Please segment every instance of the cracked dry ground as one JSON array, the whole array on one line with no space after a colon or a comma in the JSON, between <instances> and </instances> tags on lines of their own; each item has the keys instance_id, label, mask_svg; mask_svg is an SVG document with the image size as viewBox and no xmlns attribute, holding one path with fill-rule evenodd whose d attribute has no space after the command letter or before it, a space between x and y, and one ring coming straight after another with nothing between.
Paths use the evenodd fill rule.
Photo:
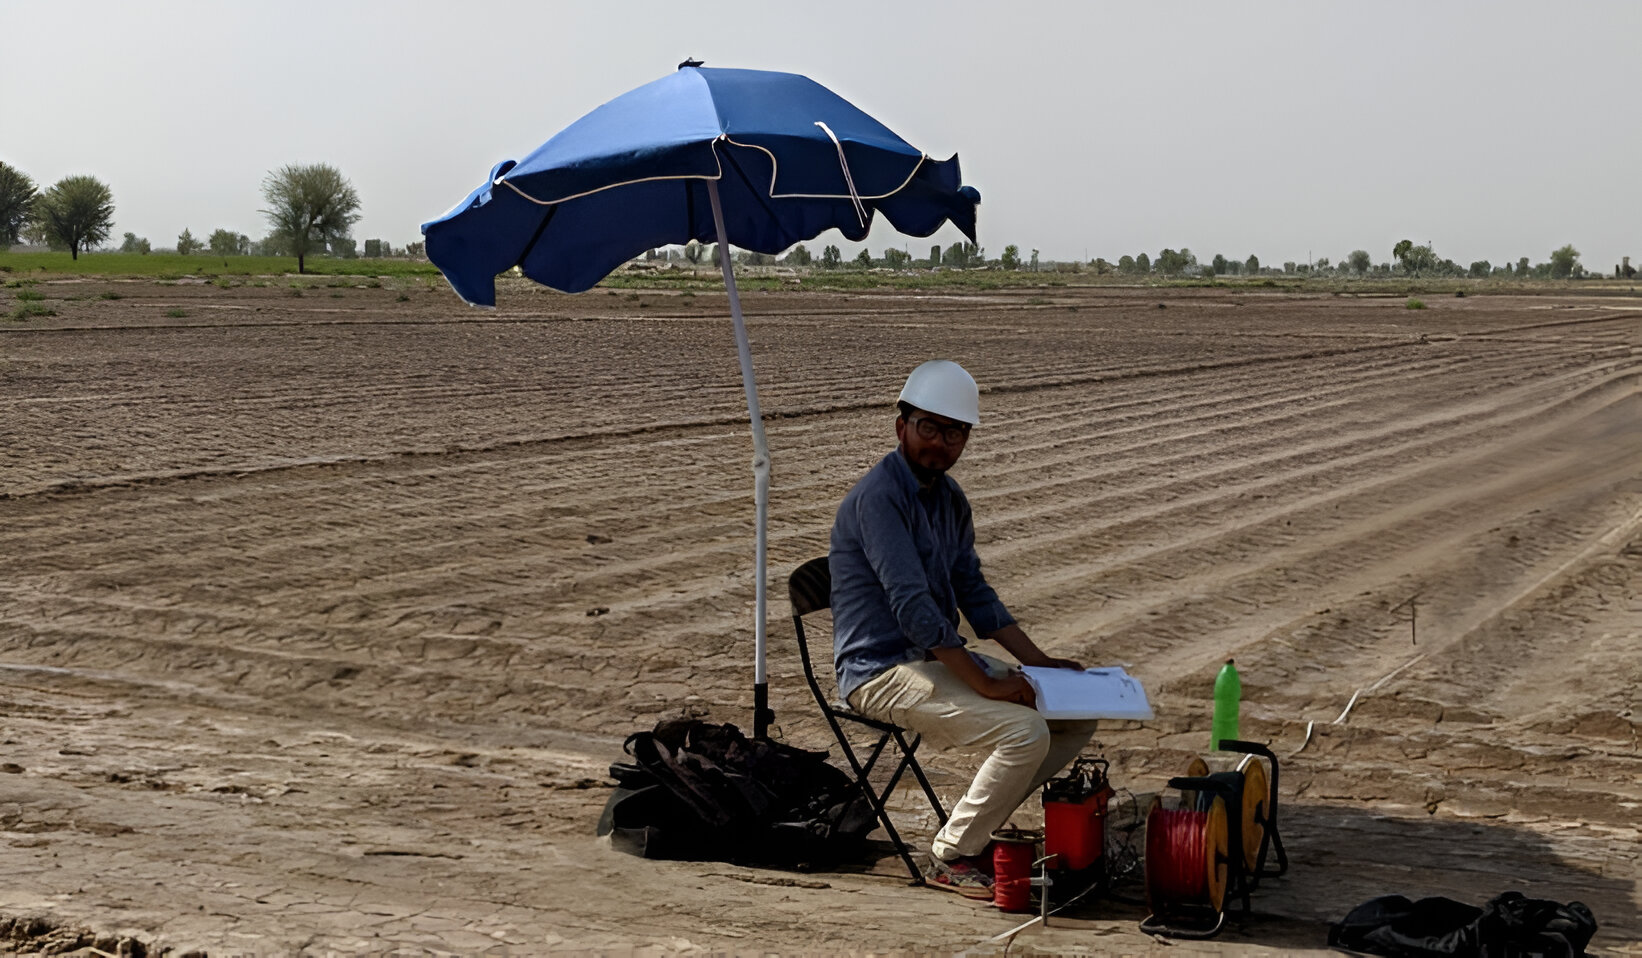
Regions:
<instances>
[{"instance_id":1,"label":"cracked dry ground","mask_svg":"<svg viewBox=\"0 0 1642 958\"><path fill-rule=\"evenodd\" d=\"M38 284L55 316L0 326L0 903L16 949L118 942L219 954L760 951L955 952L1012 927L1013 917L904 884L893 859L847 872L809 874L628 858L591 836L624 735L683 712L747 725L751 694L752 506L743 400L723 296L505 289L501 311L471 312L439 290L317 285L296 298L281 287L75 281ZM1374 894L1443 894L1477 903L1507 888L1593 907L1603 954L1640 954L1638 700L1642 679L1642 315L1633 299L1553 294L1441 299L1414 313L1401 298L1045 287L973 295L762 293L746 302L773 450L772 596L788 570L824 549L835 502L892 441L890 402L906 370L931 355L962 360L984 385L984 420L956 472L977 508L979 549L996 586L1041 645L1092 662L1125 664L1149 685L1159 717L1100 735L1116 784L1145 797L1205 745L1212 675L1232 655L1244 675L1245 732L1284 755L1281 796L1291 872L1255 894L1254 914L1188 954L1320 948L1327 922ZM1016 952L1147 952L1135 905L1096 900L1014 939ZM772 696L786 740L824 748L779 597L770 613ZM964 755L926 756L949 801L974 767ZM905 795L900 817L923 840L932 824Z\"/></svg>"}]
</instances>

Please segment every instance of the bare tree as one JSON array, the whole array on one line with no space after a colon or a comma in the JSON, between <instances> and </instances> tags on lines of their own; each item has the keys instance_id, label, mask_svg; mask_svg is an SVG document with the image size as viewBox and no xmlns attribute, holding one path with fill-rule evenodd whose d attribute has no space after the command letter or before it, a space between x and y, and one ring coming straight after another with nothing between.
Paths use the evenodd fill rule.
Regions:
<instances>
[{"instance_id":1,"label":"bare tree","mask_svg":"<svg viewBox=\"0 0 1642 958\"><path fill-rule=\"evenodd\" d=\"M308 253L328 249L331 245L347 238L351 227L359 218L360 199L352 184L335 168L325 164L307 166L287 165L269 173L263 184L263 195L270 208L262 211L269 221L274 235L298 258L298 274L305 272L305 260Z\"/></svg>"}]
</instances>

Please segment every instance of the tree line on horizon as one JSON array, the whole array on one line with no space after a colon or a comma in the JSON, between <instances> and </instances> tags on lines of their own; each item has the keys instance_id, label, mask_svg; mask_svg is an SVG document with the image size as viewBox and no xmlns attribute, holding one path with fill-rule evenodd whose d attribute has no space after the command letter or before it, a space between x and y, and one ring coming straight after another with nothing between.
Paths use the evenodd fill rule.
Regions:
<instances>
[{"instance_id":1,"label":"tree line on horizon","mask_svg":"<svg viewBox=\"0 0 1642 958\"><path fill-rule=\"evenodd\" d=\"M1528 256L1498 266L1485 259L1465 265L1437 256L1430 245L1419 245L1405 239L1394 245L1390 259L1376 263L1369 251L1357 249L1336 261L1324 256L1312 263L1286 262L1264 266L1256 254L1240 260L1217 254L1205 264L1189 249L1163 249L1154 257L1146 252L1122 256L1114 263L1099 257L1086 262L1044 261L1036 248L1025 259L1017 245L1009 244L998 258L988 259L984 249L973 243L957 242L945 248L933 244L927 257L915 257L903 248L889 247L877 258L864 248L846 263L836 245L826 245L817 257L802 242L781 255L735 250L734 261L742 265L832 269L997 269L1007 271L1093 272L1097 275L1165 278L1205 278L1251 276L1303 276L1353 278L1455 278L1582 279L1592 275L1579 261L1580 253L1571 243L1551 252L1548 260L1532 264ZM717 259L714 244L691 243L648 250L642 257L644 261L709 265ZM1614 269L1614 278L1636 278L1637 270L1626 256Z\"/></svg>"},{"instance_id":2,"label":"tree line on horizon","mask_svg":"<svg viewBox=\"0 0 1642 958\"><path fill-rule=\"evenodd\" d=\"M1533 265L1527 256L1499 266L1481 259L1466 266L1436 255L1431 246L1404 239L1393 246L1391 259L1377 263L1367 250L1354 250L1336 262L1325 256L1311 263L1284 262L1280 267L1264 266L1254 253L1242 260L1217 253L1205 264L1188 248L1122 256L1114 263L1098 257L1086 263L1044 262L1035 248L1023 259L1019 245L1007 245L999 257L989 260L982 246L966 242L931 246L927 258L918 258L903 248L888 247L876 258L864 247L847 265L854 268L998 269L1009 271L1093 272L1098 275L1175 278L1275 275L1382 277L1582 279L1590 275L1579 261L1580 253L1570 243L1552 252L1549 259ZM201 240L185 227L174 246L179 254L296 256L300 274L309 255L355 258L361 254L350 228L359 219L360 199L352 184L332 165L287 165L269 172L261 185L270 230L260 241L221 227ZM68 251L76 261L80 252L100 249L112 233L114 208L111 189L91 175L71 175L42 192L28 175L0 160L0 251L20 242ZM817 257L801 242L782 255L738 250L734 261L747 265L779 265L836 269L846 266L838 246L828 243ZM642 259L709 264L715 259L714 245L691 242L683 246L648 250ZM364 257L421 256L422 242L396 249L381 239L366 239ZM143 255L153 250L148 239L126 231L119 251ZM1634 278L1637 272L1627 257L1614 267L1615 278Z\"/></svg>"},{"instance_id":3,"label":"tree line on horizon","mask_svg":"<svg viewBox=\"0 0 1642 958\"><path fill-rule=\"evenodd\" d=\"M200 240L186 227L177 238L175 252L185 255L209 253L215 256L295 256L302 274L308 256L358 257L358 245L351 235L351 227L360 217L361 201L355 188L336 168L326 164L292 165L268 172L260 187L268 208L260 211L268 221L269 233L259 240L221 227ZM0 252L20 242L65 251L76 261L80 253L102 249L113 231L114 198L108 186L90 175L70 175L43 191L23 172L0 160ZM364 256L420 255L420 242L396 251L382 239L366 239ZM146 254L154 250L148 239L127 231L118 250L125 253Z\"/></svg>"}]
</instances>

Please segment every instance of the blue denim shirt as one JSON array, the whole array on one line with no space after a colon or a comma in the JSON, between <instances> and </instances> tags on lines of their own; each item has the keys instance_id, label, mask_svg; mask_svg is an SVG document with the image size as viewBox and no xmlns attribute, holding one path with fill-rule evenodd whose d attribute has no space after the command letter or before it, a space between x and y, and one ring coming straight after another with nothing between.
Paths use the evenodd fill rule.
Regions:
<instances>
[{"instance_id":1,"label":"blue denim shirt","mask_svg":"<svg viewBox=\"0 0 1642 958\"><path fill-rule=\"evenodd\" d=\"M957 484L947 475L940 476L929 491L923 492L899 448L883 458L848 493L839 507L832 530L829 559L834 636L834 657L840 695L846 700L857 687L899 663L924 660L930 649L965 645L957 627L960 608L979 635L996 631L1015 621L981 573L969 503Z\"/></svg>"}]
</instances>

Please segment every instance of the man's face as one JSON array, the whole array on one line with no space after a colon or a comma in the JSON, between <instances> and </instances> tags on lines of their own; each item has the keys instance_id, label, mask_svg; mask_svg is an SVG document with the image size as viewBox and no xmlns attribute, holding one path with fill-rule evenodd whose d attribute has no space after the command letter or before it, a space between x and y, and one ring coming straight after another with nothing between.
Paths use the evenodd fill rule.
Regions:
<instances>
[{"instance_id":1,"label":"man's face","mask_svg":"<svg viewBox=\"0 0 1642 958\"><path fill-rule=\"evenodd\" d=\"M909 462L922 469L936 473L944 473L956 463L966 444L970 428L967 424L921 410L915 410L908 416L898 418L896 423L897 437Z\"/></svg>"}]
</instances>

